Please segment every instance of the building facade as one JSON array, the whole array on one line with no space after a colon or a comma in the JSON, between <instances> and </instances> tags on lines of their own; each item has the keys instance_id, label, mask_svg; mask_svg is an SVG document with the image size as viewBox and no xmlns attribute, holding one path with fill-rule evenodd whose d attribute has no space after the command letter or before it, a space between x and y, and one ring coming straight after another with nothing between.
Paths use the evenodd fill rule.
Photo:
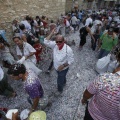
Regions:
<instances>
[{"instance_id":1,"label":"building facade","mask_svg":"<svg viewBox=\"0 0 120 120\"><path fill-rule=\"evenodd\" d=\"M84 0L84 3L88 4L86 5L87 7L85 8L89 9L93 9L94 10L102 8L110 8L111 6L111 8L115 6L116 2L117 4L120 3L120 0Z\"/></svg>"},{"instance_id":2,"label":"building facade","mask_svg":"<svg viewBox=\"0 0 120 120\"><path fill-rule=\"evenodd\" d=\"M110 8L114 7L117 2L117 0L96 0L97 7L100 8L109 8L112 7ZM120 0L118 0L118 1L119 1Z\"/></svg>"}]
</instances>

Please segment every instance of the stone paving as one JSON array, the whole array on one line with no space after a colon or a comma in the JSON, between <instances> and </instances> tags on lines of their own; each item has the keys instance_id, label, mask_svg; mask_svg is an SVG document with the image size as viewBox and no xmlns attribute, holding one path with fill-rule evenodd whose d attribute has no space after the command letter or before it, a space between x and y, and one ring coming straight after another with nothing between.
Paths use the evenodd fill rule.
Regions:
<instances>
[{"instance_id":1,"label":"stone paving","mask_svg":"<svg viewBox=\"0 0 120 120\"><path fill-rule=\"evenodd\" d=\"M47 69L51 61L51 57L42 61L41 62L39 66L43 71L40 76L42 85L43 85L45 92L49 99L52 103L52 106L48 108L45 109L45 110L47 114L47 120L83 120L84 112L85 108L86 107L81 104L81 100L83 92L88 84L89 84L89 82L93 81L96 75L96 73L94 69L96 61L97 52L91 50L90 45L90 39L89 35L87 38L87 42L81 51L79 49L78 51L79 39L79 34L77 31L76 33L72 33L69 37L70 41L74 39L76 44L75 46L71 46L74 52L75 61L73 65L71 66L67 75L67 83L62 94L60 96L56 97L55 98L54 93L56 93L57 89L56 72L53 68L50 74L51 75L46 75L45 72ZM15 98L10 98L10 99L0 96L0 107L15 108L22 110L26 108L30 108L30 106L27 101L27 95L23 89L22 82L20 81L10 81L10 83L13 87L17 93L19 95ZM77 76L78 73L78 78Z\"/></svg>"}]
</instances>

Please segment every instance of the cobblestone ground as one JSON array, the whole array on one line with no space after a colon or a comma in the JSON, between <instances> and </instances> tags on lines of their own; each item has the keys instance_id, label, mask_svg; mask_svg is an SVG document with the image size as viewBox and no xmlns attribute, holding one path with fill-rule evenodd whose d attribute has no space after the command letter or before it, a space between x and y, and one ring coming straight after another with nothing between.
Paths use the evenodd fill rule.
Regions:
<instances>
[{"instance_id":1,"label":"cobblestone ground","mask_svg":"<svg viewBox=\"0 0 120 120\"><path fill-rule=\"evenodd\" d=\"M47 112L47 120L82 120L84 115L85 105L84 107L81 103L81 100L83 92L88 84L95 78L96 74L95 70L94 72L94 68L95 66L97 53L92 51L90 47L90 39L88 35L87 40L87 42L81 51L78 50L79 41L79 34L78 32L75 33L73 33L69 36L69 40L73 40L74 39L76 44L75 46L71 46L74 52L75 61L73 65L71 66L67 75L67 84L64 89L63 94L62 92L61 96L55 97L54 94L57 90L56 73L53 67L50 75L47 75L43 72L46 71L51 61L51 57L46 56L48 57L47 58L42 60L39 65L40 67L43 71L40 76L42 85L43 85L45 92L46 95L48 95L49 99L52 103L52 106L44 110ZM17 93L19 95L15 98L10 98L10 99L0 96L0 106L10 108L17 108L21 110L26 108L30 108L30 106L27 101L27 95L23 89L22 82L20 81L10 81L10 83L13 87ZM77 74L79 74L79 77L77 77Z\"/></svg>"}]
</instances>

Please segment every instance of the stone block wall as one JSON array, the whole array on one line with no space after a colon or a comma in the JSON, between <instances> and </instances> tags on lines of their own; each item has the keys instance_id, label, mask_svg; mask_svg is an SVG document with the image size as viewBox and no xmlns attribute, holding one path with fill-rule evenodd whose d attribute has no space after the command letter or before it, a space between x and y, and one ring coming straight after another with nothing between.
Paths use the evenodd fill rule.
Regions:
<instances>
[{"instance_id":1,"label":"stone block wall","mask_svg":"<svg viewBox=\"0 0 120 120\"><path fill-rule=\"evenodd\" d=\"M72 11L71 10L73 7L73 0L66 0L66 12Z\"/></svg>"},{"instance_id":2,"label":"stone block wall","mask_svg":"<svg viewBox=\"0 0 120 120\"><path fill-rule=\"evenodd\" d=\"M25 17L23 16L29 15L35 17L37 15L41 16L44 15L51 19L59 17L61 13L64 14L65 12L65 6L66 0L0 0L0 29L5 29L7 34L7 38L10 40L12 37L12 30L11 25L12 27L11 22L12 24L13 19L18 18L16 19L21 20Z\"/></svg>"},{"instance_id":3,"label":"stone block wall","mask_svg":"<svg viewBox=\"0 0 120 120\"><path fill-rule=\"evenodd\" d=\"M73 0L75 1L71 0L66 0L66 12L72 11L71 10L75 5L76 4L77 5L78 3L78 7L81 11L81 9L86 9L87 7L87 3L86 5L87 2L83 0Z\"/></svg>"}]
</instances>

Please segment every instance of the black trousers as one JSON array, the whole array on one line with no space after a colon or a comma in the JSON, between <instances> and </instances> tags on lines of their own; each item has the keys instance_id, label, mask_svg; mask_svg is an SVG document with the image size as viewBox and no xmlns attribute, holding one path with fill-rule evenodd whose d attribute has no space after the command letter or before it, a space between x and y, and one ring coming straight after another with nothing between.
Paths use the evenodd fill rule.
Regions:
<instances>
[{"instance_id":1,"label":"black trousers","mask_svg":"<svg viewBox=\"0 0 120 120\"><path fill-rule=\"evenodd\" d=\"M100 35L93 35L95 39L95 42L91 37L91 46L93 51L95 51L96 47L96 44L98 40L99 36Z\"/></svg>"},{"instance_id":2,"label":"black trousers","mask_svg":"<svg viewBox=\"0 0 120 120\"><path fill-rule=\"evenodd\" d=\"M81 38L79 46L83 46L86 42L86 36L85 35L81 35L81 37L79 38Z\"/></svg>"},{"instance_id":3,"label":"black trousers","mask_svg":"<svg viewBox=\"0 0 120 120\"><path fill-rule=\"evenodd\" d=\"M86 108L85 113L84 120L94 120L91 116L88 110L88 102Z\"/></svg>"}]
</instances>

